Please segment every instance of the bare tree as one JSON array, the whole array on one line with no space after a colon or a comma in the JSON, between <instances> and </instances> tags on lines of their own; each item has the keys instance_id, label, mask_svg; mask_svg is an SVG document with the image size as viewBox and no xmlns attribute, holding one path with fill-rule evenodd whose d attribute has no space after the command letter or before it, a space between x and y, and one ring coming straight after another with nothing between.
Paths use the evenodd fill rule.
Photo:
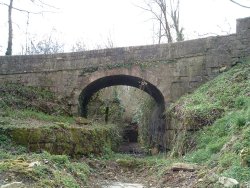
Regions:
<instances>
[{"instance_id":1,"label":"bare tree","mask_svg":"<svg viewBox=\"0 0 250 188\"><path fill-rule=\"evenodd\" d=\"M104 42L102 43L104 44L97 44L95 48L96 49L108 49L116 47L116 45L115 44L112 36L111 33L109 33Z\"/></svg>"},{"instance_id":2,"label":"bare tree","mask_svg":"<svg viewBox=\"0 0 250 188\"><path fill-rule=\"evenodd\" d=\"M85 51L86 50L86 46L84 42L82 41L78 41L72 46L71 50L72 52L76 52Z\"/></svg>"},{"instance_id":3,"label":"bare tree","mask_svg":"<svg viewBox=\"0 0 250 188\"><path fill-rule=\"evenodd\" d=\"M8 27L9 31L8 38L8 44L7 49L5 54L8 55L12 55L12 43L13 35L12 20L12 14L13 0L10 0L10 3L8 7Z\"/></svg>"},{"instance_id":4,"label":"bare tree","mask_svg":"<svg viewBox=\"0 0 250 188\"><path fill-rule=\"evenodd\" d=\"M179 18L179 9L180 5L179 0L145 0L144 2L146 6L144 7L139 7L149 12L153 15L153 18L157 21L158 25L158 31L156 34L158 38L158 43L161 43L163 38L166 38L168 43L170 43L174 41L182 41L184 40L183 29L180 25Z\"/></svg>"},{"instance_id":5,"label":"bare tree","mask_svg":"<svg viewBox=\"0 0 250 188\"><path fill-rule=\"evenodd\" d=\"M247 6L240 3L234 0L230 0L231 2L235 4L244 8L250 8L250 6Z\"/></svg>"},{"instance_id":6,"label":"bare tree","mask_svg":"<svg viewBox=\"0 0 250 188\"><path fill-rule=\"evenodd\" d=\"M180 8L179 10L180 5L179 0L174 0L172 1L170 0L170 5L171 19L173 23L173 27L175 31L176 35L176 40L178 41L182 41L184 40L183 29L184 28L180 28L179 17L179 12Z\"/></svg>"},{"instance_id":7,"label":"bare tree","mask_svg":"<svg viewBox=\"0 0 250 188\"><path fill-rule=\"evenodd\" d=\"M111 33L109 31L109 33L106 40L105 47L106 48L114 48L115 46Z\"/></svg>"},{"instance_id":8,"label":"bare tree","mask_svg":"<svg viewBox=\"0 0 250 188\"><path fill-rule=\"evenodd\" d=\"M60 53L64 52L64 44L63 44L59 42L55 39L52 38L52 35L48 35L50 36L45 36L43 40L36 42L30 40L30 44L27 49L26 54L27 55L44 54L49 54Z\"/></svg>"},{"instance_id":9,"label":"bare tree","mask_svg":"<svg viewBox=\"0 0 250 188\"><path fill-rule=\"evenodd\" d=\"M16 10L22 12L27 13L28 17L27 26L28 28L29 15L32 14L42 14L46 12L54 13L51 11L46 11L34 12L17 8L13 6L13 1L15 0L10 0L10 3L8 4L1 2L0 3L0 4L8 7L8 44L7 49L5 54L8 55L12 55L13 35L13 31L12 22L13 24L12 17L12 10ZM39 4L40 2L40 7L42 7L47 6L51 8L55 8L55 7L42 2L41 0L38 0ZM36 2L35 0L31 0L32 3L36 4ZM27 44L27 41L26 42Z\"/></svg>"}]
</instances>

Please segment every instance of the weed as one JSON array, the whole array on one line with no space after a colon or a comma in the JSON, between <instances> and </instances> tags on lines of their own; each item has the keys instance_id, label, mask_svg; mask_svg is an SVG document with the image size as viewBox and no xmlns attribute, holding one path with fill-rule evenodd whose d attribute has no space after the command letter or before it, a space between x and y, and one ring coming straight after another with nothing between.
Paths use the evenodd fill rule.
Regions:
<instances>
[{"instance_id":1,"label":"weed","mask_svg":"<svg viewBox=\"0 0 250 188\"><path fill-rule=\"evenodd\" d=\"M221 158L220 158L218 163L219 165L220 166L225 169L226 169L233 165L237 165L239 160L238 158L240 157L235 153L233 152L229 152L231 153L227 153L223 154Z\"/></svg>"},{"instance_id":2,"label":"weed","mask_svg":"<svg viewBox=\"0 0 250 188\"><path fill-rule=\"evenodd\" d=\"M249 181L250 177L250 168L248 167L246 167L244 168L238 165L234 165L229 168L229 169L222 173L222 175L226 176L227 177L234 178L238 180L243 182L245 181Z\"/></svg>"},{"instance_id":3,"label":"weed","mask_svg":"<svg viewBox=\"0 0 250 188\"><path fill-rule=\"evenodd\" d=\"M71 162L73 163L67 163L66 166L69 172L80 178L82 182L86 183L87 181L88 174L90 173L89 168L85 163Z\"/></svg>"},{"instance_id":4,"label":"weed","mask_svg":"<svg viewBox=\"0 0 250 188\"><path fill-rule=\"evenodd\" d=\"M65 115L70 115L69 110L64 99L58 99L55 95L55 94L48 90L38 87L24 86L24 85L9 83L5 83L7 84L0 84L0 107L3 109L8 110L9 108L22 110L27 109L34 111L38 111L43 112L48 114Z\"/></svg>"},{"instance_id":5,"label":"weed","mask_svg":"<svg viewBox=\"0 0 250 188\"><path fill-rule=\"evenodd\" d=\"M58 171L57 171L54 173L55 177L55 184L59 185L57 186L62 186L66 188L78 188L80 187L76 180L73 177L66 173L65 174Z\"/></svg>"},{"instance_id":6,"label":"weed","mask_svg":"<svg viewBox=\"0 0 250 188\"><path fill-rule=\"evenodd\" d=\"M68 156L64 155L50 155L50 158L49 159L58 165L64 165L68 163L69 163L69 159Z\"/></svg>"},{"instance_id":7,"label":"weed","mask_svg":"<svg viewBox=\"0 0 250 188\"><path fill-rule=\"evenodd\" d=\"M39 166L35 166L33 169L34 176L36 176L43 179L44 178L48 178L53 177L53 172L51 168L49 166L45 165L37 165Z\"/></svg>"}]
</instances>

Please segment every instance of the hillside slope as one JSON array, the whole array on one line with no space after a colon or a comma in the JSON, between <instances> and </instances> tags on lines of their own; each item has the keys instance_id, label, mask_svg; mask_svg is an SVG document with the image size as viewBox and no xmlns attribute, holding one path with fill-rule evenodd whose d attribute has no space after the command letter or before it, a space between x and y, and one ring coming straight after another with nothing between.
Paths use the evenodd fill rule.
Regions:
<instances>
[{"instance_id":1,"label":"hillside slope","mask_svg":"<svg viewBox=\"0 0 250 188\"><path fill-rule=\"evenodd\" d=\"M204 173L204 179L210 179L209 183L204 187L211 185L211 181L216 182L214 177L211 174L233 178L241 182L250 182L250 62L245 62L238 65L197 89L194 93L185 96L172 105L168 113L174 121L176 126L180 126L185 133L173 140L176 144L171 152L171 156L184 155L183 160L187 162L196 163L204 166L210 170ZM200 184L205 183L201 180ZM193 130L199 130L194 133Z\"/></svg>"}]
</instances>

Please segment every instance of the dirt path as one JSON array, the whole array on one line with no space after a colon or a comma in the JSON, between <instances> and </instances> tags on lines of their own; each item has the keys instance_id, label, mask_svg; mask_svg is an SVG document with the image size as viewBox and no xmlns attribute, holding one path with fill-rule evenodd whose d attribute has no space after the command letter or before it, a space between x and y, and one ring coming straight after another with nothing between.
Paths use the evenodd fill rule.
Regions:
<instances>
[{"instance_id":1,"label":"dirt path","mask_svg":"<svg viewBox=\"0 0 250 188\"><path fill-rule=\"evenodd\" d=\"M195 187L195 183L197 180L197 172L179 171L165 171L162 175L156 174L160 172L158 172L155 167L135 167L137 168L129 167L125 167L120 165L115 161L102 162L102 161L95 160L89 162L89 164L93 170L91 173L89 181L87 188L176 188L174 187L184 188Z\"/></svg>"}]
</instances>

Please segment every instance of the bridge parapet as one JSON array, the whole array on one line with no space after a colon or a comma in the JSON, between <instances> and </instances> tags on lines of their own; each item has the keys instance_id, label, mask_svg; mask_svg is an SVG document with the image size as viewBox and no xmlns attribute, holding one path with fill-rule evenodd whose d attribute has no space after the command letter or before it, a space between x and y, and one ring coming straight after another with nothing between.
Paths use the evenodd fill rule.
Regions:
<instances>
[{"instance_id":1,"label":"bridge parapet","mask_svg":"<svg viewBox=\"0 0 250 188\"><path fill-rule=\"evenodd\" d=\"M228 56L227 52L231 50L232 56L237 56L237 51L233 50L238 46L235 33L234 35L211 37L168 44L163 44L142 46L96 50L86 51L82 52L66 53L47 55L1 56L0 59L0 74L11 74L48 71L59 71L66 70L85 69L93 67L98 68L124 67L135 64L145 65L149 62L156 62L154 63L165 61L172 62L179 59L202 56L206 56L210 58L210 56L216 56L224 54ZM212 61L208 59L206 63L208 64ZM225 59L223 58L219 60Z\"/></svg>"},{"instance_id":2,"label":"bridge parapet","mask_svg":"<svg viewBox=\"0 0 250 188\"><path fill-rule=\"evenodd\" d=\"M238 47L238 51L240 59L241 58L250 58L250 17L248 17L246 18L239 19L237 20L237 24L236 31L237 37L241 44Z\"/></svg>"}]
</instances>

